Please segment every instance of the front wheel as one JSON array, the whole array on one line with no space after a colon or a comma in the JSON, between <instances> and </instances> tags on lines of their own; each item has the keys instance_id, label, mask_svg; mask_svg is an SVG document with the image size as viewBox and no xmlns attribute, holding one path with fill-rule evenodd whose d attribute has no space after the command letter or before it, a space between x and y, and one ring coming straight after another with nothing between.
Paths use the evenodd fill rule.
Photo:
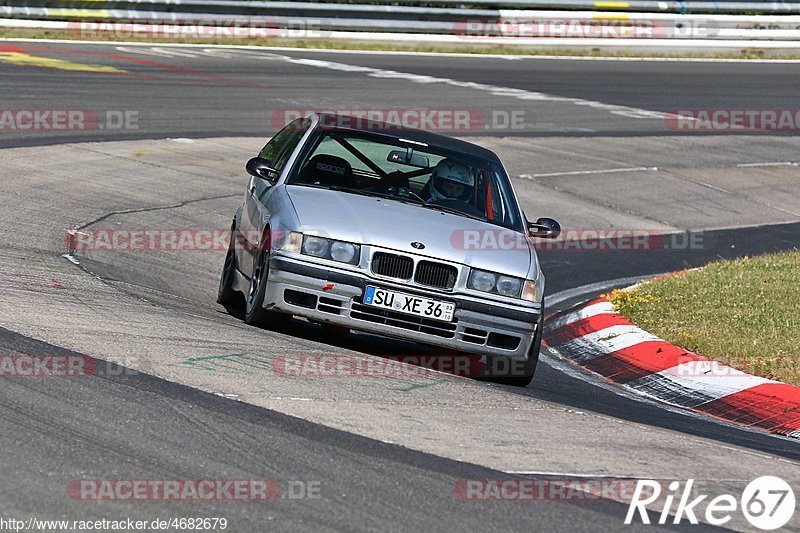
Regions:
<instances>
[{"instance_id":1,"label":"front wheel","mask_svg":"<svg viewBox=\"0 0 800 533\"><path fill-rule=\"evenodd\" d=\"M262 248L255 261L255 262L246 299L245 322L248 324L263 327L274 325L284 325L290 321L291 315L268 311L263 308L266 287L268 280L269 265L268 264L268 257L269 243L267 242Z\"/></svg>"},{"instance_id":2,"label":"front wheel","mask_svg":"<svg viewBox=\"0 0 800 533\"><path fill-rule=\"evenodd\" d=\"M489 376L486 380L494 383L517 387L527 387L533 379L537 365L539 356L537 349L534 356L532 349L520 370L520 365L511 360L509 363L511 371L514 375L508 376Z\"/></svg>"},{"instance_id":3,"label":"front wheel","mask_svg":"<svg viewBox=\"0 0 800 533\"><path fill-rule=\"evenodd\" d=\"M218 303L226 306L237 307L242 304L242 295L232 287L237 270L233 237L234 239L234 231L231 231L231 236L222 271L220 277L217 300Z\"/></svg>"}]
</instances>

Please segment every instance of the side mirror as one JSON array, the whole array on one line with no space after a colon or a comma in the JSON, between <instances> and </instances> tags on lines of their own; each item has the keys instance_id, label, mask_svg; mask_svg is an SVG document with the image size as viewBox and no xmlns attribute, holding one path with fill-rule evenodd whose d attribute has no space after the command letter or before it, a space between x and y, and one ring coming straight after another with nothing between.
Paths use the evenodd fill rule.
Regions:
<instances>
[{"instance_id":1,"label":"side mirror","mask_svg":"<svg viewBox=\"0 0 800 533\"><path fill-rule=\"evenodd\" d=\"M535 223L529 222L528 225L528 231L530 236L540 238L557 238L561 232L561 226L557 221L551 218L539 218Z\"/></svg>"},{"instance_id":2,"label":"side mirror","mask_svg":"<svg viewBox=\"0 0 800 533\"><path fill-rule=\"evenodd\" d=\"M271 166L273 164L264 158L256 157L249 160L246 165L247 172L251 175L268 181L274 184L277 180L279 172Z\"/></svg>"}]
</instances>

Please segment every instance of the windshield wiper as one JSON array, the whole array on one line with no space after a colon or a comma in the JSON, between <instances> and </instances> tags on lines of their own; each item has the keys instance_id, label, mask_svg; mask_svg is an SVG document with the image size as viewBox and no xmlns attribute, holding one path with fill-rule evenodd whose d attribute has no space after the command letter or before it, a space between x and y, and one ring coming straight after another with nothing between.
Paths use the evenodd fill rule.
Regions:
<instances>
[{"instance_id":1,"label":"windshield wiper","mask_svg":"<svg viewBox=\"0 0 800 533\"><path fill-rule=\"evenodd\" d=\"M395 200L399 202L412 204L415 205L424 205L424 202L421 201L410 196L397 195L397 194L384 193L373 191L364 191L364 193L374 196L388 199Z\"/></svg>"},{"instance_id":2,"label":"windshield wiper","mask_svg":"<svg viewBox=\"0 0 800 533\"><path fill-rule=\"evenodd\" d=\"M485 217L471 214L452 207L445 206L437 204L432 204L427 203L423 204L418 204L422 207L438 210L465 217L485 222L487 221Z\"/></svg>"}]
</instances>

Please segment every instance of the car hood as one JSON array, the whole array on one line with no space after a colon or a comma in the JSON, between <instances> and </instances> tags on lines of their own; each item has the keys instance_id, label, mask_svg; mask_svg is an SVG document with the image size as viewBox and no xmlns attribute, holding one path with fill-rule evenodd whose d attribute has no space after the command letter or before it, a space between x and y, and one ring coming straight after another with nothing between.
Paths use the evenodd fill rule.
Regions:
<instances>
[{"instance_id":1,"label":"car hood","mask_svg":"<svg viewBox=\"0 0 800 533\"><path fill-rule=\"evenodd\" d=\"M299 231L356 243L387 248L403 252L465 264L469 266L525 278L530 270L533 255L524 235L498 226L465 217L386 199L312 187L288 185L286 190L299 219ZM414 249L412 242L424 243L424 249Z\"/></svg>"}]
</instances>

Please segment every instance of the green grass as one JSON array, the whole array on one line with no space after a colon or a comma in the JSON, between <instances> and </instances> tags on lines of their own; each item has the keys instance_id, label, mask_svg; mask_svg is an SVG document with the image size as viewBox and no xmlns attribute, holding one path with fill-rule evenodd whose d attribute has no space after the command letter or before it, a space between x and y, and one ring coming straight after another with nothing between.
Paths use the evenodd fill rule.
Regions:
<instances>
[{"instance_id":1,"label":"green grass","mask_svg":"<svg viewBox=\"0 0 800 533\"><path fill-rule=\"evenodd\" d=\"M515 55L550 55L584 57L672 57L695 58L740 59L760 59L772 57L784 59L800 59L800 54L769 53L769 51L745 49L728 53L705 53L667 54L656 51L646 53L624 52L611 52L599 49L544 49L536 47L482 44L439 44L383 42L354 40L265 38L219 39L168 39L130 36L120 39L114 36L93 35L82 37L66 30L48 30L5 28L0 30L0 38L50 39L111 41L116 40L139 42L220 45L240 45L318 49L362 50L383 51L399 51L419 53L453 53Z\"/></svg>"},{"instance_id":2,"label":"green grass","mask_svg":"<svg viewBox=\"0 0 800 533\"><path fill-rule=\"evenodd\" d=\"M745 372L800 385L800 250L778 254L714 262L700 269L654 280L629 293L615 291L609 296L620 312L642 328L670 342L699 355L715 359Z\"/></svg>"}]
</instances>

